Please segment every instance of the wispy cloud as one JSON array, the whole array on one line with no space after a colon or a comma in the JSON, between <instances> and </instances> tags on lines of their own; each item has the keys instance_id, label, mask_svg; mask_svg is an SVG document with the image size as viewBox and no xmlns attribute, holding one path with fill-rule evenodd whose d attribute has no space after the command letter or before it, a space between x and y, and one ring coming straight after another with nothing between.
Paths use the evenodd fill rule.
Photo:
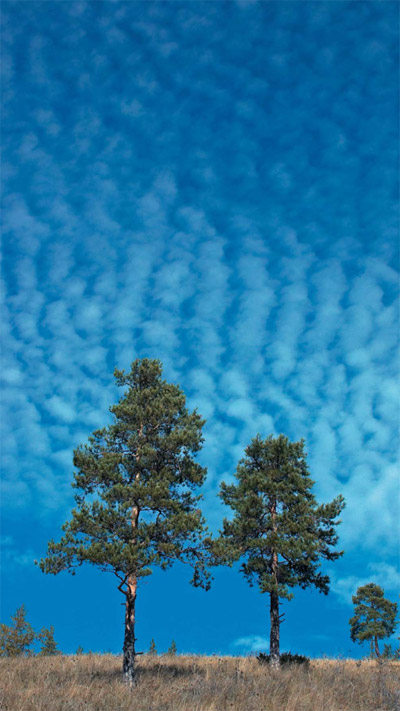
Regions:
<instances>
[{"instance_id":1,"label":"wispy cloud","mask_svg":"<svg viewBox=\"0 0 400 711\"><path fill-rule=\"evenodd\" d=\"M33 566L35 555L31 548L26 549L24 553L19 553L18 546L11 536L0 536L0 543L1 548L0 569L2 574L13 575L22 568L24 568Z\"/></svg>"},{"instance_id":2,"label":"wispy cloud","mask_svg":"<svg viewBox=\"0 0 400 711\"><path fill-rule=\"evenodd\" d=\"M237 648L239 652L245 653L258 652L262 651L264 652L268 652L269 646L269 641L265 638L259 635L251 635L243 637L237 639L233 642L233 646Z\"/></svg>"},{"instance_id":3,"label":"wispy cloud","mask_svg":"<svg viewBox=\"0 0 400 711\"><path fill-rule=\"evenodd\" d=\"M400 587L400 571L398 566L382 563L370 563L367 567L368 573L362 577L355 575L350 575L342 578L338 578L333 571L331 578L332 582L332 589L338 596L340 600L346 604L351 604L352 596L356 594L358 588L372 582L382 587L385 593L385 597L397 602L396 597L398 598Z\"/></svg>"}]
</instances>

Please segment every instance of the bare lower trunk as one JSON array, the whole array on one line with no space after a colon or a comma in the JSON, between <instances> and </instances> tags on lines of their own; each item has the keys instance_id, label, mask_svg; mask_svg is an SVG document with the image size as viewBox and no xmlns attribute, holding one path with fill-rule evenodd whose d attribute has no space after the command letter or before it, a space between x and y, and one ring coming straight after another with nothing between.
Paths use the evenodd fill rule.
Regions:
<instances>
[{"instance_id":1,"label":"bare lower trunk","mask_svg":"<svg viewBox=\"0 0 400 711\"><path fill-rule=\"evenodd\" d=\"M137 582L135 577L131 576L128 580L127 585L125 609L125 624L124 633L123 656L123 673L125 682L131 686L135 684L135 609Z\"/></svg>"},{"instance_id":2,"label":"bare lower trunk","mask_svg":"<svg viewBox=\"0 0 400 711\"><path fill-rule=\"evenodd\" d=\"M275 589L270 592L270 665L272 669L277 670L280 666L280 628L279 605L279 598L277 590L278 586L278 572L279 568L278 561L278 553L273 548L272 552L271 567L271 571L274 579ZM276 500L272 501L271 511L272 525L274 533L277 533L276 514Z\"/></svg>"},{"instance_id":3,"label":"bare lower trunk","mask_svg":"<svg viewBox=\"0 0 400 711\"><path fill-rule=\"evenodd\" d=\"M377 659L380 657L380 652L378 644L378 639L376 635L374 639L375 647L375 655Z\"/></svg>"},{"instance_id":4,"label":"bare lower trunk","mask_svg":"<svg viewBox=\"0 0 400 711\"><path fill-rule=\"evenodd\" d=\"M135 680L135 608L137 589L137 575L130 574L126 582L128 588L124 591L126 596L125 611L125 627L123 651L123 673L125 682L133 687ZM134 541L137 532L140 510L138 503L136 501L132 507L131 520L133 539ZM138 482L140 478L140 469L135 472L135 482ZM135 455L137 463L140 461L139 446ZM142 436L143 428L141 424L138 430L139 440Z\"/></svg>"},{"instance_id":5,"label":"bare lower trunk","mask_svg":"<svg viewBox=\"0 0 400 711\"><path fill-rule=\"evenodd\" d=\"M280 630L279 607L279 598L277 592L271 592L270 595L270 664L272 669L278 669L280 665Z\"/></svg>"}]
</instances>

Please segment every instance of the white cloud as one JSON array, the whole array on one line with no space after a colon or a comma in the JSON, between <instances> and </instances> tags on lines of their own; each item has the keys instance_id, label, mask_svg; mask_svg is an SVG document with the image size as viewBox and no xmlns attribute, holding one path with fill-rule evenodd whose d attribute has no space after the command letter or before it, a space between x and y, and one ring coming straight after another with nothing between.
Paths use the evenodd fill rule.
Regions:
<instances>
[{"instance_id":1,"label":"white cloud","mask_svg":"<svg viewBox=\"0 0 400 711\"><path fill-rule=\"evenodd\" d=\"M73 406L58 396L54 395L46 401L45 405L47 410L56 418L61 421L69 423L73 422L76 416L76 413Z\"/></svg>"},{"instance_id":2,"label":"white cloud","mask_svg":"<svg viewBox=\"0 0 400 711\"><path fill-rule=\"evenodd\" d=\"M331 588L345 604L351 604L352 600L352 596L356 594L358 588L372 582L382 587L386 597L396 602L400 588L400 571L398 567L385 563L370 563L367 567L369 572L362 576L352 575L341 578L337 578L334 572L331 575Z\"/></svg>"},{"instance_id":3,"label":"white cloud","mask_svg":"<svg viewBox=\"0 0 400 711\"><path fill-rule=\"evenodd\" d=\"M240 650L248 653L255 652L268 652L269 648L269 642L267 638L255 634L244 637L239 638L235 640L231 645L240 649Z\"/></svg>"},{"instance_id":4,"label":"white cloud","mask_svg":"<svg viewBox=\"0 0 400 711\"><path fill-rule=\"evenodd\" d=\"M235 399L227 402L226 413L230 416L246 422L253 419L254 413L254 409L252 404L250 400L243 398Z\"/></svg>"},{"instance_id":5,"label":"white cloud","mask_svg":"<svg viewBox=\"0 0 400 711\"><path fill-rule=\"evenodd\" d=\"M23 378L21 370L16 367L12 367L12 366L8 368L3 366L1 374L1 378L7 383L11 385L15 385L21 383Z\"/></svg>"},{"instance_id":6,"label":"white cloud","mask_svg":"<svg viewBox=\"0 0 400 711\"><path fill-rule=\"evenodd\" d=\"M2 574L5 576L15 575L18 569L34 566L35 555L32 549L29 547L22 551L18 550L14 540L11 536L2 536L0 540L1 549L2 551L0 567Z\"/></svg>"}]
</instances>

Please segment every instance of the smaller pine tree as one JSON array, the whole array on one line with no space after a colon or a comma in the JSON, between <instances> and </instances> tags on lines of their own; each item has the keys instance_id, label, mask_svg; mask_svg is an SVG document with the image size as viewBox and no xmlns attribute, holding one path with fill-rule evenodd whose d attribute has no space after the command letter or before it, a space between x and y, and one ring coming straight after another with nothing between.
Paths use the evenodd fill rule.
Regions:
<instances>
[{"instance_id":1,"label":"smaller pine tree","mask_svg":"<svg viewBox=\"0 0 400 711\"><path fill-rule=\"evenodd\" d=\"M390 601L384 598L384 591L380 586L373 583L370 583L358 588L357 593L351 598L355 607L354 616L349 620L350 628L350 635L353 642L362 643L366 641L370 641L371 647L371 657L375 656L380 658L380 653L378 640L387 638L394 632L396 625L397 610L398 610L397 604Z\"/></svg>"},{"instance_id":2,"label":"smaller pine tree","mask_svg":"<svg viewBox=\"0 0 400 711\"><path fill-rule=\"evenodd\" d=\"M152 638L150 644L149 650L149 654L153 655L157 655L157 651L155 643L154 638Z\"/></svg>"},{"instance_id":3,"label":"smaller pine tree","mask_svg":"<svg viewBox=\"0 0 400 711\"><path fill-rule=\"evenodd\" d=\"M0 624L0 656L15 657L32 653L30 649L36 637L35 633L31 625L26 619L26 610L24 605L21 605L11 617L12 623L11 625Z\"/></svg>"},{"instance_id":4,"label":"smaller pine tree","mask_svg":"<svg viewBox=\"0 0 400 711\"><path fill-rule=\"evenodd\" d=\"M168 650L167 654L172 655L176 655L177 651L177 647L175 641L176 640L172 640L171 644Z\"/></svg>"},{"instance_id":5,"label":"smaller pine tree","mask_svg":"<svg viewBox=\"0 0 400 711\"><path fill-rule=\"evenodd\" d=\"M39 634L38 637L42 644L39 654L42 656L52 656L56 655L60 653L57 647L57 645L54 639L54 628L52 625L49 629L43 628Z\"/></svg>"},{"instance_id":6,"label":"smaller pine tree","mask_svg":"<svg viewBox=\"0 0 400 711\"><path fill-rule=\"evenodd\" d=\"M222 482L220 492L221 500L234 511L233 517L224 520L221 535L209 543L215 564L232 564L241 559L241 571L251 586L257 581L261 593L269 595L271 668L278 669L280 664L280 626L283 618L280 612L281 599L290 600L293 596L291 589L298 586L304 589L312 585L326 595L329 591L329 577L321 572L320 567L323 560L334 561L342 555L342 551L335 551L337 518L344 507L344 498L339 496L329 503L319 505L312 492L313 483L308 470L304 441L292 442L282 434L277 437L270 435L264 440L258 434L245 450L245 457L239 461L235 474L236 482L232 484Z\"/></svg>"}]
</instances>

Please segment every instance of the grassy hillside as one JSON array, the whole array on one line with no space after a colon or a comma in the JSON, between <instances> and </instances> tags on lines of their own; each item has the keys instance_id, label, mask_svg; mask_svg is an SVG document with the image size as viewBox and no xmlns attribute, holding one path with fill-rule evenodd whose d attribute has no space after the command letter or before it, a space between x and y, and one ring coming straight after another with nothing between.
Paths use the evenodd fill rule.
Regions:
<instances>
[{"instance_id":1,"label":"grassy hillside","mask_svg":"<svg viewBox=\"0 0 400 711\"><path fill-rule=\"evenodd\" d=\"M110 655L87 655L83 656L37 657L0 660L0 708L5 711L155 711L400 711L400 662L369 662L314 660L309 670L290 668L275 674L252 658L228 658L185 656L140 657L138 664L138 683L132 692L121 682L121 658Z\"/></svg>"}]
</instances>

